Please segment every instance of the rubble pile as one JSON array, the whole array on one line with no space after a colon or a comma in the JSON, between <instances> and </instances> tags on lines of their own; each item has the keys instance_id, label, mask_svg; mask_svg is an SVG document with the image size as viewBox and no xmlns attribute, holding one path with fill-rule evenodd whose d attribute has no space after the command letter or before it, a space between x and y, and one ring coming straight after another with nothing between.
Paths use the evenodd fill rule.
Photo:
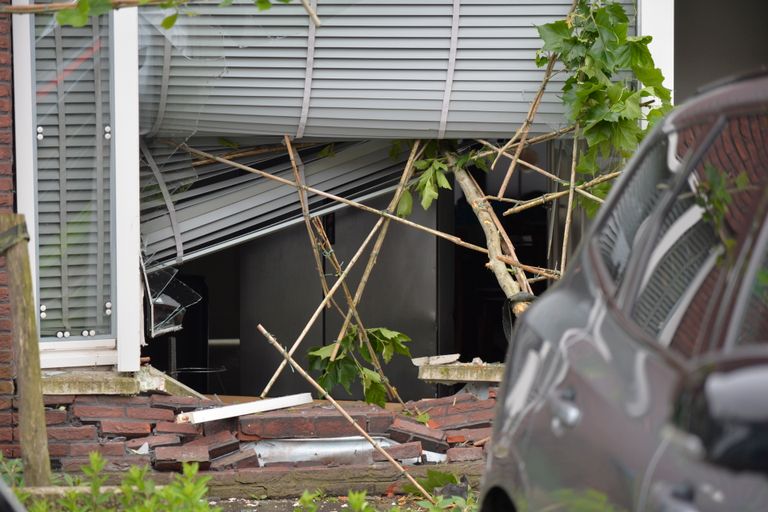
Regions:
<instances>
[{"instance_id":1,"label":"rubble pile","mask_svg":"<svg viewBox=\"0 0 768 512\"><path fill-rule=\"evenodd\" d=\"M287 467L320 467L387 463L341 414L325 402L319 401L302 406L195 424L177 422L177 415L192 411L222 407L220 403L212 400L154 394L150 396L119 397L111 396L46 396L50 452L56 469L76 471L87 462L88 452L101 452L108 461L107 470L120 471L131 465L149 465L158 471L179 470L183 462L197 462L203 470L215 471L248 468ZM480 399L468 393L407 403L407 413L364 404L345 405L345 411L394 458L404 464L481 461L490 435L495 403L495 390L491 389L488 399ZM11 420L6 428L11 431L0 448L7 457L19 456L18 433ZM414 411L420 412L419 422Z\"/></svg>"}]
</instances>

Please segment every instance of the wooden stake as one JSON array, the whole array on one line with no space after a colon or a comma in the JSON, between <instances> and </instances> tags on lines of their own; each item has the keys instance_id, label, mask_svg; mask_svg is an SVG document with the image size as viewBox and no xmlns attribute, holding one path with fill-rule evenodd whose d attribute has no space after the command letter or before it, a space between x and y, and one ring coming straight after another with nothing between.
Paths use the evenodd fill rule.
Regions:
<instances>
[{"instance_id":1,"label":"wooden stake","mask_svg":"<svg viewBox=\"0 0 768 512\"><path fill-rule=\"evenodd\" d=\"M331 404L373 447L377 451L404 476L409 480L424 497L432 503L436 503L435 498L427 491L408 473L404 467L400 464L369 435L324 388L317 383L291 356L290 352L287 352L260 323L257 327L267 340L302 377L317 390L321 398L328 400Z\"/></svg>"},{"instance_id":2,"label":"wooden stake","mask_svg":"<svg viewBox=\"0 0 768 512\"><path fill-rule=\"evenodd\" d=\"M28 243L26 238L22 238L11 245L5 252L11 307L11 318L14 356L16 361L16 381L18 389L18 428L26 485L34 487L50 485L51 473L42 393L39 342L31 270L28 251ZM7 214L0 214L0 233L13 233L12 229L17 228L26 236L25 220L23 215Z\"/></svg>"}]
</instances>

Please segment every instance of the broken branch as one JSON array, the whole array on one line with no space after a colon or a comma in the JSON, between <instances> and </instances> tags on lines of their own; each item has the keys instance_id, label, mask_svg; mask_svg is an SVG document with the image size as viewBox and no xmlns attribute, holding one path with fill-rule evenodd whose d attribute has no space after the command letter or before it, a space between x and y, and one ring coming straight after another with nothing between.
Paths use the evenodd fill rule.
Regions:
<instances>
[{"instance_id":1,"label":"broken branch","mask_svg":"<svg viewBox=\"0 0 768 512\"><path fill-rule=\"evenodd\" d=\"M513 267L519 268L527 272L543 276L552 279L560 279L560 271L527 265L521 263L515 259L503 255L496 258Z\"/></svg>"},{"instance_id":2,"label":"broken branch","mask_svg":"<svg viewBox=\"0 0 768 512\"><path fill-rule=\"evenodd\" d=\"M492 217L492 208L489 202L485 200L482 192L466 170L451 164L457 182L462 189L468 202L479 221L484 232L487 243L489 259L489 265L506 297L510 298L521 292L521 287L509 273L506 266L497 257L503 255L501 245L501 236ZM527 303L517 302L513 310L516 315L521 314L527 307Z\"/></svg>"},{"instance_id":3,"label":"broken branch","mask_svg":"<svg viewBox=\"0 0 768 512\"><path fill-rule=\"evenodd\" d=\"M436 503L434 497L419 484L417 480L411 476L403 466L399 463L371 437L321 385L314 379L293 359L291 354L285 350L263 326L260 324L256 327L267 340L283 357L285 362L289 363L305 380L317 390L321 398L326 399L372 446L377 451L404 476L409 480L424 497L432 503Z\"/></svg>"}]
</instances>

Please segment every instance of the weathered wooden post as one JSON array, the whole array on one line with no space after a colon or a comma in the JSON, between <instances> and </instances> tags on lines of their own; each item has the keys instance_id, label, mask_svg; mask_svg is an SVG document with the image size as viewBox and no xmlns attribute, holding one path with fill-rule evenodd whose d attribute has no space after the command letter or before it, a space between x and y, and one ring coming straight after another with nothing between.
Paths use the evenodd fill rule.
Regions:
<instances>
[{"instance_id":1,"label":"weathered wooden post","mask_svg":"<svg viewBox=\"0 0 768 512\"><path fill-rule=\"evenodd\" d=\"M9 290L11 302L11 316L13 339L13 351L16 362L16 379L18 398L18 428L24 469L25 483L29 486L49 486L51 474L42 391L39 346L31 269L28 250L28 237L24 216L15 214L0 214L0 254L4 254L9 278Z\"/></svg>"}]
</instances>

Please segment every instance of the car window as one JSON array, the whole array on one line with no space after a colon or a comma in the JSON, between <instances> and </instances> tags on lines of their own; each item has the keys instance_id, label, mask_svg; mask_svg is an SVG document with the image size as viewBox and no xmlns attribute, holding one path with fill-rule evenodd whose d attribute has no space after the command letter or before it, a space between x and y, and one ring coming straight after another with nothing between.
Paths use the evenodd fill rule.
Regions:
<instances>
[{"instance_id":1,"label":"car window","mask_svg":"<svg viewBox=\"0 0 768 512\"><path fill-rule=\"evenodd\" d=\"M630 311L631 318L650 336L687 358L700 353L707 348L704 334L712 327L717 315L730 268L734 263L754 223L753 215L765 187L768 174L768 159L765 154L768 137L764 115L734 117L726 121L722 128L693 164L692 169L661 217L659 231L647 256Z\"/></svg>"},{"instance_id":2,"label":"car window","mask_svg":"<svg viewBox=\"0 0 768 512\"><path fill-rule=\"evenodd\" d=\"M632 176L616 204L612 207L609 215L598 232L597 243L603 264L611 278L617 283L621 282L641 227L668 187L673 174L667 166L667 150L670 142L664 138L645 153L635 169L629 169L624 172L633 172Z\"/></svg>"}]
</instances>

